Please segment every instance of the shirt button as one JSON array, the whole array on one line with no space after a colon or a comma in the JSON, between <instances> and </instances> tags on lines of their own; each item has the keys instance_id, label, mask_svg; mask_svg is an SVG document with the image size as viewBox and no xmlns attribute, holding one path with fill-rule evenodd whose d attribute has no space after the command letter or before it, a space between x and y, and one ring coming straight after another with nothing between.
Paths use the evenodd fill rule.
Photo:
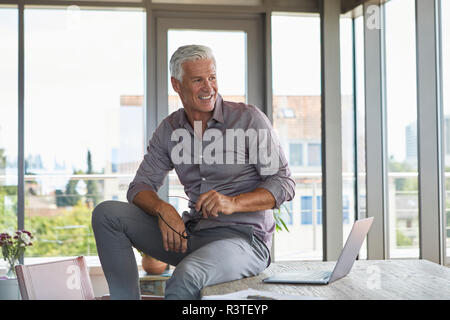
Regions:
<instances>
[{"instance_id":1,"label":"shirt button","mask_svg":"<svg viewBox=\"0 0 450 320\"><path fill-rule=\"evenodd\" d=\"M204 181L207 179L203 177L202 178L201 176L201 180Z\"/></svg>"}]
</instances>

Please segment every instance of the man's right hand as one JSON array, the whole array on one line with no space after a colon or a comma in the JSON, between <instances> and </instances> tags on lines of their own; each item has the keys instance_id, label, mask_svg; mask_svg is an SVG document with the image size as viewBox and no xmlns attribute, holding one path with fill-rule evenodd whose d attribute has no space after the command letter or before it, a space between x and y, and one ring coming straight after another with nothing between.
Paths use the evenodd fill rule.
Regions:
<instances>
[{"instance_id":1,"label":"man's right hand","mask_svg":"<svg viewBox=\"0 0 450 320\"><path fill-rule=\"evenodd\" d=\"M182 253L186 252L187 248L187 240L180 235L186 235L185 229L185 225L183 221L178 213L173 206L169 204L164 202L159 208L158 212L160 216L158 216L158 222L159 226L162 236L163 246L166 251L182 252ZM170 229L171 226L174 230ZM178 233L174 232L175 229Z\"/></svg>"},{"instance_id":2,"label":"man's right hand","mask_svg":"<svg viewBox=\"0 0 450 320\"><path fill-rule=\"evenodd\" d=\"M158 217L158 223L162 236L163 246L166 251L172 251L184 253L187 249L187 240L180 236L185 234L185 226L180 216L174 207L168 203L160 199L156 192L149 190L143 190L134 197L133 203L146 212L157 217ZM171 227L179 233L174 232ZM164 218L164 221L160 218Z\"/></svg>"}]
</instances>

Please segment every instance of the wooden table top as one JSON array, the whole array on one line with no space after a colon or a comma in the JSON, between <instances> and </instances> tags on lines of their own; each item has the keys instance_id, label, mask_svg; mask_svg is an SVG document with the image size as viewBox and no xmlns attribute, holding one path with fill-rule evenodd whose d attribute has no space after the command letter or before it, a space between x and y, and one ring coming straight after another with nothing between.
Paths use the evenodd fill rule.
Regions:
<instances>
[{"instance_id":1,"label":"wooden table top","mask_svg":"<svg viewBox=\"0 0 450 320\"><path fill-rule=\"evenodd\" d=\"M323 262L287 261L272 263L267 269L257 276L242 279L206 287L202 291L202 296L225 294L250 288L257 290L270 291L285 294L313 297L319 297L327 299L356 299L397 300L434 299L439 300L450 299L450 268L425 260L356 260L352 269L347 276L328 285L278 284L263 283L262 279L279 272L290 272L298 270L332 270L336 262Z\"/></svg>"}]
</instances>

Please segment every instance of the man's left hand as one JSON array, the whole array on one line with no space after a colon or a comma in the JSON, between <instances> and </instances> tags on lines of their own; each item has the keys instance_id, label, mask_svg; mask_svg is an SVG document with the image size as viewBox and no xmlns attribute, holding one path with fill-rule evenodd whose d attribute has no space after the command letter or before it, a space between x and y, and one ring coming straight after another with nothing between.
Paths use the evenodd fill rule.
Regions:
<instances>
[{"instance_id":1,"label":"man's left hand","mask_svg":"<svg viewBox=\"0 0 450 320\"><path fill-rule=\"evenodd\" d=\"M219 212L228 215L232 214L235 210L235 201L234 197L227 196L220 193L214 190L211 190L207 192L200 195L194 208L198 211L202 211L203 218L213 217L217 217Z\"/></svg>"}]
</instances>

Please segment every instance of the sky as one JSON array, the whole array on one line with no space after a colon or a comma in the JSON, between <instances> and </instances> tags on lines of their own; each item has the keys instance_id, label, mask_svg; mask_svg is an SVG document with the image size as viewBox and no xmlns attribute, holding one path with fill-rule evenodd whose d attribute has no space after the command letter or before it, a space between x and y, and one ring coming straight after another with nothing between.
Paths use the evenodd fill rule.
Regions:
<instances>
[{"instance_id":1,"label":"sky","mask_svg":"<svg viewBox=\"0 0 450 320\"><path fill-rule=\"evenodd\" d=\"M388 148L388 154L396 159L402 161L405 157L405 127L417 119L416 88L415 22L415 16L414 1L410 0L397 0L386 3L386 15L385 19L386 27L386 97Z\"/></svg>"},{"instance_id":2,"label":"sky","mask_svg":"<svg viewBox=\"0 0 450 320\"><path fill-rule=\"evenodd\" d=\"M105 162L111 155L111 150L119 146L119 118L120 96L124 94L143 95L144 89L144 14L137 12L110 12L106 15L91 11L84 12L74 18L70 12L56 12L52 10L26 10L25 43L25 89L25 154L41 154L46 162L52 164L55 158L71 160L78 169L85 169L87 148L93 152L94 167L100 169L105 166ZM2 91L2 113L9 112L8 118L13 118L17 100L10 77L0 77L1 87L10 89ZM17 127L1 120L2 136L12 136L16 134ZM1 65L6 70L5 74L13 75L18 71L13 64ZM0 143L7 144L11 149L15 140L3 139ZM14 32L10 32L9 43L14 43ZM0 16L0 24L5 21ZM2 57L1 61L9 61ZM12 56L13 49L8 55ZM6 104L8 111L4 110Z\"/></svg>"},{"instance_id":3,"label":"sky","mask_svg":"<svg viewBox=\"0 0 450 320\"><path fill-rule=\"evenodd\" d=\"M41 154L46 162L53 163L54 159L71 159L74 166L85 168L87 147L94 151L94 168L100 169L111 156L111 149L119 147L119 117L120 95L144 95L144 68L145 14L141 12L116 12L100 13L95 11L61 10L26 10L25 15L25 77L25 129L25 153ZM405 156L404 127L416 119L415 93L414 0L393 0L388 3L386 21L387 64L388 152L401 161ZM276 16L272 18L272 46L273 85L274 95L320 95L320 26L318 17ZM180 45L188 43L202 43L212 47L218 64L219 91L223 94L242 95L245 91L245 32L172 31L168 35L168 56ZM10 9L0 9L0 147L6 147L7 153L16 154L17 142L17 12ZM342 53L342 94L351 94L350 37L341 37ZM443 39L444 74L444 101L450 101L450 78L450 41ZM450 1L443 1L443 35L450 34ZM341 23L343 34L349 35L350 23ZM364 62L359 56L357 66L361 70ZM450 103L446 103L446 113L450 114ZM296 30L294 39L292 30Z\"/></svg>"}]
</instances>

